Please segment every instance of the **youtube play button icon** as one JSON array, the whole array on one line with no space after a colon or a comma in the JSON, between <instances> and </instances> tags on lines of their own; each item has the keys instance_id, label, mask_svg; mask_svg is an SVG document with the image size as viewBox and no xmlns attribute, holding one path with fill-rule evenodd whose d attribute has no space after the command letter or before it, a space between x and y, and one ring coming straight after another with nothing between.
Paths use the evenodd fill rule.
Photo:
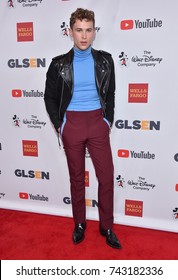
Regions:
<instances>
[{"instance_id":1,"label":"youtube play button icon","mask_svg":"<svg viewBox=\"0 0 178 280\"><path fill-rule=\"evenodd\" d=\"M134 22L132 21L134 20L122 20L120 26L121 30L128 30L133 29Z\"/></svg>"},{"instance_id":2,"label":"youtube play button icon","mask_svg":"<svg viewBox=\"0 0 178 280\"><path fill-rule=\"evenodd\" d=\"M129 150L125 150L121 149L119 150L118 151L118 157L128 158L129 156Z\"/></svg>"},{"instance_id":3,"label":"youtube play button icon","mask_svg":"<svg viewBox=\"0 0 178 280\"><path fill-rule=\"evenodd\" d=\"M12 97L22 97L22 91L18 89L13 89L12 92Z\"/></svg>"}]
</instances>

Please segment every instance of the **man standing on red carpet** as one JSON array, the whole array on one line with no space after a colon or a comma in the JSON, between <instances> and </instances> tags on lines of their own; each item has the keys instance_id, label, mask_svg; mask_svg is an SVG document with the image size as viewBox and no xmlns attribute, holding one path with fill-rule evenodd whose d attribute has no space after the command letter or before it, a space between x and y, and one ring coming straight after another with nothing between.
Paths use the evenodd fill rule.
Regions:
<instances>
[{"instance_id":1,"label":"man standing on red carpet","mask_svg":"<svg viewBox=\"0 0 178 280\"><path fill-rule=\"evenodd\" d=\"M53 58L48 70L47 75L45 93L44 97L46 108L51 120L63 143L68 165L71 187L72 209L75 226L72 237L74 244L77 244L84 240L86 227L85 181L85 152L87 147L93 163L98 181L98 194L99 226L100 234L106 238L106 243L113 248L120 249L121 245L113 230L113 190L114 170L109 136L111 127L113 122L114 112L115 88L115 80L114 63L111 54L103 51L95 50L92 46L96 33L94 12L86 9L79 8L70 16L70 35L73 40L74 44L73 48L67 53Z\"/></svg>"}]
</instances>

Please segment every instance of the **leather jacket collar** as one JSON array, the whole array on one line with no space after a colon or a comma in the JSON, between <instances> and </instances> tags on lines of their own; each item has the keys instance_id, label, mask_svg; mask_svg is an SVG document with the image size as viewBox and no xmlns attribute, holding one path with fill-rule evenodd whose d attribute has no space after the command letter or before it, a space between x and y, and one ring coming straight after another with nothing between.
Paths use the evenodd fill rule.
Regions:
<instances>
[{"instance_id":1,"label":"leather jacket collar","mask_svg":"<svg viewBox=\"0 0 178 280\"><path fill-rule=\"evenodd\" d=\"M100 92L100 90L102 82L103 81L105 76L110 74L110 70L109 63L106 57L106 56L103 55L102 51L96 51L96 50L92 48L91 51L94 59L95 67L95 75L97 87ZM74 55L74 52L73 47L69 52L64 55L57 57L59 58L58 62L59 70L59 76L62 76L64 80L71 90L72 92L73 84L73 68L72 64Z\"/></svg>"}]
</instances>

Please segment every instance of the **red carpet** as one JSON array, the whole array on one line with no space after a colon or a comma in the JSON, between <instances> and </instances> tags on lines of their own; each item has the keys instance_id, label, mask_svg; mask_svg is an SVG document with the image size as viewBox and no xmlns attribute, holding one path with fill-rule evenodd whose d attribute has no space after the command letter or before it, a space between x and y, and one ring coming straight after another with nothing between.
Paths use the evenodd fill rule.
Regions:
<instances>
[{"instance_id":1,"label":"red carpet","mask_svg":"<svg viewBox=\"0 0 178 280\"><path fill-rule=\"evenodd\" d=\"M114 225L114 231L118 236L122 244L123 248L120 250L113 249L106 245L104 237L100 236L98 229L98 222L94 221L87 221L87 227L85 240L81 243L74 246L71 240L71 236L73 229L73 221L71 218L31 213L0 209L0 259L3 260L85 260L120 260L160 260L178 260L178 234L169 232L153 230L121 225Z\"/></svg>"}]
</instances>

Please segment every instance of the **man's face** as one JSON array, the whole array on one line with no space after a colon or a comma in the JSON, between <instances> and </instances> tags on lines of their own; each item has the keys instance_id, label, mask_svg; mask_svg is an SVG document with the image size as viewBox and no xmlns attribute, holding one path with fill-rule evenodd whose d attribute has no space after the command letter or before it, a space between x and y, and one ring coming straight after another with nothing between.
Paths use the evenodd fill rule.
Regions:
<instances>
[{"instance_id":1,"label":"man's face","mask_svg":"<svg viewBox=\"0 0 178 280\"><path fill-rule=\"evenodd\" d=\"M74 24L72 29L70 29L70 36L73 38L74 42L74 47L80 50L85 50L92 44L95 37L96 32L92 21L86 21L85 19L81 21L80 20L76 20L75 24Z\"/></svg>"}]
</instances>

